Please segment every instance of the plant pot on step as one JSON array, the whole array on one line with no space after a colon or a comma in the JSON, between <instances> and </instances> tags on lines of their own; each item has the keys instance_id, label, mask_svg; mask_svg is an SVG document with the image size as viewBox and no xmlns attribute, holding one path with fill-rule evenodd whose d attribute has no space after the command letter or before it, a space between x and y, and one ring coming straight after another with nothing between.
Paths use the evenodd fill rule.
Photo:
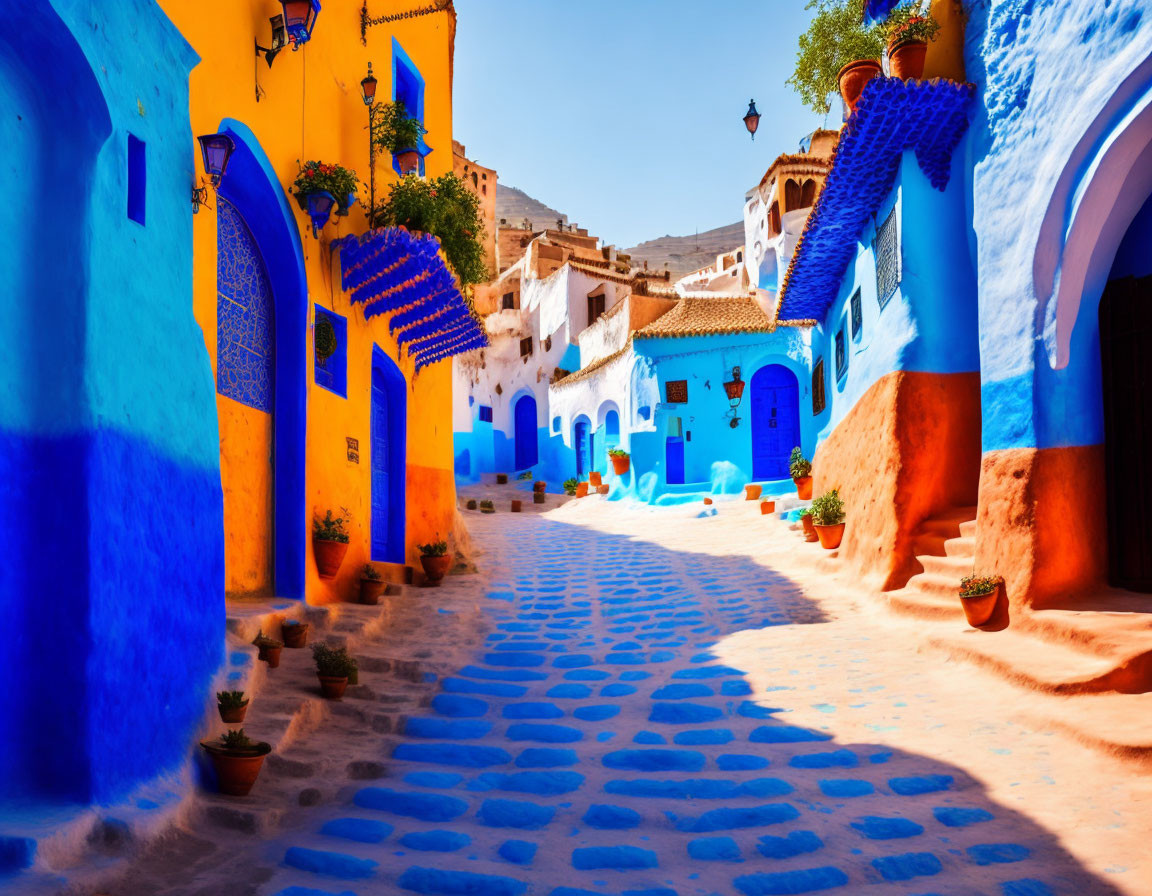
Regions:
<instances>
[{"instance_id":1,"label":"plant pot on step","mask_svg":"<svg viewBox=\"0 0 1152 896\"><path fill-rule=\"evenodd\" d=\"M797 492L798 499L803 500L811 500L812 496L812 476L793 479Z\"/></svg>"},{"instance_id":2,"label":"plant pot on step","mask_svg":"<svg viewBox=\"0 0 1152 896\"><path fill-rule=\"evenodd\" d=\"M775 502L773 501L766 500L761 502L760 508L762 516L772 514L775 510Z\"/></svg>"},{"instance_id":3,"label":"plant pot on step","mask_svg":"<svg viewBox=\"0 0 1152 896\"><path fill-rule=\"evenodd\" d=\"M218 711L222 722L229 724L241 724L244 720L249 703L246 699L241 705L225 707L224 705L218 703Z\"/></svg>"},{"instance_id":4,"label":"plant pot on step","mask_svg":"<svg viewBox=\"0 0 1152 896\"><path fill-rule=\"evenodd\" d=\"M400 150L393 156L396 162L402 176L417 172L419 167L420 155L416 149Z\"/></svg>"},{"instance_id":5,"label":"plant pot on step","mask_svg":"<svg viewBox=\"0 0 1152 896\"><path fill-rule=\"evenodd\" d=\"M866 85L874 77L881 74L882 70L879 61L872 59L853 61L841 68L838 74L839 91L848 109L850 115L853 112Z\"/></svg>"},{"instance_id":6,"label":"plant pot on step","mask_svg":"<svg viewBox=\"0 0 1152 896\"><path fill-rule=\"evenodd\" d=\"M1004 584L1002 578L996 577L991 579L975 577L966 577L959 591L960 601L964 611L967 622L973 627L977 627L987 624L992 617L1004 591ZM965 594L967 583L976 580L987 581L995 586L992 590L985 593L971 594Z\"/></svg>"},{"instance_id":7,"label":"plant pot on step","mask_svg":"<svg viewBox=\"0 0 1152 896\"><path fill-rule=\"evenodd\" d=\"M802 526L806 542L815 542L819 540L817 532L811 516L807 514L800 517Z\"/></svg>"},{"instance_id":8,"label":"plant pot on step","mask_svg":"<svg viewBox=\"0 0 1152 896\"><path fill-rule=\"evenodd\" d=\"M581 482L577 484L575 496L578 498L586 497L589 491L589 482Z\"/></svg>"},{"instance_id":9,"label":"plant pot on step","mask_svg":"<svg viewBox=\"0 0 1152 896\"><path fill-rule=\"evenodd\" d=\"M754 501L760 498L762 491L762 486L755 484L749 484L744 487L745 493L745 500Z\"/></svg>"},{"instance_id":10,"label":"plant pot on step","mask_svg":"<svg viewBox=\"0 0 1152 896\"><path fill-rule=\"evenodd\" d=\"M589 472L589 483L591 487L598 489L602 483L602 478L600 473L596 471Z\"/></svg>"},{"instance_id":11,"label":"plant pot on step","mask_svg":"<svg viewBox=\"0 0 1152 896\"><path fill-rule=\"evenodd\" d=\"M503 473L498 473L496 476L496 480L497 484L505 484L508 482L508 478L507 474Z\"/></svg>"},{"instance_id":12,"label":"plant pot on step","mask_svg":"<svg viewBox=\"0 0 1152 896\"><path fill-rule=\"evenodd\" d=\"M446 554L439 556L421 556L421 562L425 575L427 585L436 586L440 584L451 567L452 557Z\"/></svg>"},{"instance_id":13,"label":"plant pot on step","mask_svg":"<svg viewBox=\"0 0 1152 896\"><path fill-rule=\"evenodd\" d=\"M470 510L476 510L478 505L476 499L469 499L466 503L466 508Z\"/></svg>"},{"instance_id":14,"label":"plant pot on step","mask_svg":"<svg viewBox=\"0 0 1152 896\"><path fill-rule=\"evenodd\" d=\"M229 749L217 741L203 741L200 746L208 753L215 770L219 792L227 795L238 796L245 796L250 793L259 775L265 756L271 752L271 745L265 742L257 742L245 749Z\"/></svg>"},{"instance_id":15,"label":"plant pot on step","mask_svg":"<svg viewBox=\"0 0 1152 896\"><path fill-rule=\"evenodd\" d=\"M286 620L281 624L282 632L282 639L286 648L297 649L306 647L307 641L309 624L300 622L293 620Z\"/></svg>"},{"instance_id":16,"label":"plant pot on step","mask_svg":"<svg viewBox=\"0 0 1152 896\"><path fill-rule=\"evenodd\" d=\"M820 543L823 548L831 550L839 547L842 540L845 527L845 523L830 525L825 525L813 524Z\"/></svg>"},{"instance_id":17,"label":"plant pot on step","mask_svg":"<svg viewBox=\"0 0 1152 896\"><path fill-rule=\"evenodd\" d=\"M348 684L348 676L326 676L318 674L318 677L323 695L325 698L334 700L341 699L344 694Z\"/></svg>"},{"instance_id":18,"label":"plant pot on step","mask_svg":"<svg viewBox=\"0 0 1152 896\"><path fill-rule=\"evenodd\" d=\"M903 80L909 79L920 80L923 76L927 46L927 41L910 39L911 40L895 40L888 45L888 53L891 76Z\"/></svg>"},{"instance_id":19,"label":"plant pot on step","mask_svg":"<svg viewBox=\"0 0 1152 896\"><path fill-rule=\"evenodd\" d=\"M547 483L544 481L535 481L533 484L533 492L536 493L542 494L546 493L547 489Z\"/></svg>"},{"instance_id":20,"label":"plant pot on step","mask_svg":"<svg viewBox=\"0 0 1152 896\"><path fill-rule=\"evenodd\" d=\"M361 578L360 585L359 599L361 604L372 605L378 605L381 596L385 593L388 584L381 579L374 579Z\"/></svg>"},{"instance_id":21,"label":"plant pot on step","mask_svg":"<svg viewBox=\"0 0 1152 896\"><path fill-rule=\"evenodd\" d=\"M545 493L541 492L533 492L533 502L536 504L544 504L546 501L546 497Z\"/></svg>"},{"instance_id":22,"label":"plant pot on step","mask_svg":"<svg viewBox=\"0 0 1152 896\"><path fill-rule=\"evenodd\" d=\"M522 510L522 500L511 500L511 512L516 513L520 513Z\"/></svg>"},{"instance_id":23,"label":"plant pot on step","mask_svg":"<svg viewBox=\"0 0 1152 896\"><path fill-rule=\"evenodd\" d=\"M605 496L609 494L610 488L607 484L601 483L597 488L597 492L601 495L605 495Z\"/></svg>"},{"instance_id":24,"label":"plant pot on step","mask_svg":"<svg viewBox=\"0 0 1152 896\"><path fill-rule=\"evenodd\" d=\"M270 668L278 668L283 647L282 645L270 645L258 644L258 660L266 662Z\"/></svg>"},{"instance_id":25,"label":"plant pot on step","mask_svg":"<svg viewBox=\"0 0 1152 896\"><path fill-rule=\"evenodd\" d=\"M630 455L611 455L611 459L614 471L617 476L622 477L628 474L630 469Z\"/></svg>"},{"instance_id":26,"label":"plant pot on step","mask_svg":"<svg viewBox=\"0 0 1152 896\"><path fill-rule=\"evenodd\" d=\"M335 577L341 565L349 546L347 542L342 542L325 539L313 538L313 547L318 573L321 579L331 579Z\"/></svg>"}]
</instances>

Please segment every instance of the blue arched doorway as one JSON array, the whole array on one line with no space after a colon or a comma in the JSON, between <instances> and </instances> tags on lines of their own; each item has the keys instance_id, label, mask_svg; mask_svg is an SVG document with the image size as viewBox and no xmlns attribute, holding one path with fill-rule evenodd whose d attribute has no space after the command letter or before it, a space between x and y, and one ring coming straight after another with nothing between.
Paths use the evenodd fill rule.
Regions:
<instances>
[{"instance_id":1,"label":"blue arched doorway","mask_svg":"<svg viewBox=\"0 0 1152 896\"><path fill-rule=\"evenodd\" d=\"M576 457L576 466L577 478L584 479L592 469L592 435L590 421L586 416L581 416L574 422L573 439L573 445Z\"/></svg>"},{"instance_id":2,"label":"blue arched doorway","mask_svg":"<svg viewBox=\"0 0 1152 896\"><path fill-rule=\"evenodd\" d=\"M537 407L535 399L532 395L525 394L515 402L514 414L515 468L520 471L529 468L538 463Z\"/></svg>"},{"instance_id":3,"label":"blue arched doorway","mask_svg":"<svg viewBox=\"0 0 1152 896\"><path fill-rule=\"evenodd\" d=\"M402 564L405 560L406 402L406 384L403 375L392 359L374 344L372 359L370 425L371 505L371 555L373 560Z\"/></svg>"},{"instance_id":4,"label":"blue arched doorway","mask_svg":"<svg viewBox=\"0 0 1152 896\"><path fill-rule=\"evenodd\" d=\"M781 365L771 364L760 368L751 379L751 420L753 471L752 476L754 480L776 480L789 478L788 460L792 449L800 444L798 381L792 371Z\"/></svg>"}]
</instances>

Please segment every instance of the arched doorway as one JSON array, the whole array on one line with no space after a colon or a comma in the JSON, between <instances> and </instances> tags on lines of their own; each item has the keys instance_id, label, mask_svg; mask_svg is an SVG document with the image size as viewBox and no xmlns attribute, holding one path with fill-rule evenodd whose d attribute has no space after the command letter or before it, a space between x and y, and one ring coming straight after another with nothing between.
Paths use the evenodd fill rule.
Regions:
<instances>
[{"instance_id":1,"label":"arched doorway","mask_svg":"<svg viewBox=\"0 0 1152 896\"><path fill-rule=\"evenodd\" d=\"M777 480L789 478L788 460L792 449L800 443L798 381L793 372L782 365L770 364L758 369L751 381L751 400L752 478L756 480Z\"/></svg>"},{"instance_id":2,"label":"arched doorway","mask_svg":"<svg viewBox=\"0 0 1152 896\"><path fill-rule=\"evenodd\" d=\"M516 401L514 408L514 439L515 469L524 470L535 465L538 461L537 405L534 397L526 393Z\"/></svg>"},{"instance_id":3,"label":"arched doorway","mask_svg":"<svg viewBox=\"0 0 1152 896\"><path fill-rule=\"evenodd\" d=\"M406 479L406 385L402 372L384 351L374 344L372 358L370 420L371 508L371 555L373 560L392 563L403 563L405 559Z\"/></svg>"},{"instance_id":4,"label":"arched doorway","mask_svg":"<svg viewBox=\"0 0 1152 896\"><path fill-rule=\"evenodd\" d=\"M581 416L574 422L573 439L573 445L576 457L576 466L577 478L584 479L592 469L592 444L593 438L591 430L590 420L585 416Z\"/></svg>"}]
</instances>

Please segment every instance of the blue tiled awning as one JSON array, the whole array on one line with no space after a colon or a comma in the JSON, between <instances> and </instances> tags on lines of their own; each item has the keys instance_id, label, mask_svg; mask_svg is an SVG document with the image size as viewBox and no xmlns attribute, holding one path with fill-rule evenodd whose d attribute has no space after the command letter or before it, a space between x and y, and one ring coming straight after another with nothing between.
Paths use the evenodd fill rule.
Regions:
<instances>
[{"instance_id":1,"label":"blue tiled awning","mask_svg":"<svg viewBox=\"0 0 1152 896\"><path fill-rule=\"evenodd\" d=\"M396 335L398 346L405 346L417 369L456 354L488 345L481 322L476 318L439 253L439 241L431 235L411 232L401 226L372 230L359 237L352 235L337 241L342 269L342 284L354 304L362 304L366 319L381 314L391 314L390 331Z\"/></svg>"},{"instance_id":2,"label":"blue tiled awning","mask_svg":"<svg viewBox=\"0 0 1152 896\"><path fill-rule=\"evenodd\" d=\"M865 225L891 191L904 151L913 149L921 169L935 188L943 191L948 184L952 154L968 126L968 109L974 89L971 84L940 80L916 81L876 76L868 83L854 112L843 129L827 179L794 252L783 285L777 311L778 322L821 322L837 295Z\"/></svg>"}]
</instances>

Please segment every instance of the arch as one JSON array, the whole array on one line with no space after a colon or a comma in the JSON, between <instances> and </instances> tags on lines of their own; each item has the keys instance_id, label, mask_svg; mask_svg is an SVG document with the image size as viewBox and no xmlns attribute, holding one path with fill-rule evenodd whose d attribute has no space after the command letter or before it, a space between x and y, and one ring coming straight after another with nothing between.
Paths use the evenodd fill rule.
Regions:
<instances>
[{"instance_id":1,"label":"arch","mask_svg":"<svg viewBox=\"0 0 1152 896\"><path fill-rule=\"evenodd\" d=\"M597 428L605 427L609 413L615 413L616 419L617 433L619 429L620 410L618 405L614 400L606 399L599 406L596 413L596 420Z\"/></svg>"},{"instance_id":2,"label":"arch","mask_svg":"<svg viewBox=\"0 0 1152 896\"><path fill-rule=\"evenodd\" d=\"M527 469L537 464L539 460L537 403L534 394L522 394L514 403L513 410L514 445L515 459L514 465L517 470Z\"/></svg>"},{"instance_id":3,"label":"arch","mask_svg":"<svg viewBox=\"0 0 1152 896\"><path fill-rule=\"evenodd\" d=\"M818 185L814 179L809 178L805 180L802 187L801 202L801 207L806 208L814 205Z\"/></svg>"},{"instance_id":4,"label":"arch","mask_svg":"<svg viewBox=\"0 0 1152 896\"><path fill-rule=\"evenodd\" d=\"M371 507L371 555L373 560L402 564L405 560L407 384L398 366L379 346L373 345L372 357L370 427Z\"/></svg>"},{"instance_id":5,"label":"arch","mask_svg":"<svg viewBox=\"0 0 1152 896\"><path fill-rule=\"evenodd\" d=\"M236 144L226 175L221 182L218 195L237 210L258 246L272 291L275 312L273 332L274 354L273 439L275 444L273 467L273 580L276 596L297 599L304 597L307 520L305 501L305 463L307 364L307 290L301 239L297 224L275 171L252 131L240 121L224 118L218 130L232 137Z\"/></svg>"},{"instance_id":6,"label":"arch","mask_svg":"<svg viewBox=\"0 0 1152 896\"><path fill-rule=\"evenodd\" d=\"M750 402L752 453L752 478L758 480L777 480L789 478L788 460L792 448L801 444L799 405L799 389L797 377L789 368L779 364L768 364L759 368L753 376L750 385Z\"/></svg>"},{"instance_id":7,"label":"arch","mask_svg":"<svg viewBox=\"0 0 1152 896\"><path fill-rule=\"evenodd\" d=\"M802 202L802 189L800 184L792 178L788 178L785 183L784 198L784 211L791 211L803 207Z\"/></svg>"}]
</instances>

